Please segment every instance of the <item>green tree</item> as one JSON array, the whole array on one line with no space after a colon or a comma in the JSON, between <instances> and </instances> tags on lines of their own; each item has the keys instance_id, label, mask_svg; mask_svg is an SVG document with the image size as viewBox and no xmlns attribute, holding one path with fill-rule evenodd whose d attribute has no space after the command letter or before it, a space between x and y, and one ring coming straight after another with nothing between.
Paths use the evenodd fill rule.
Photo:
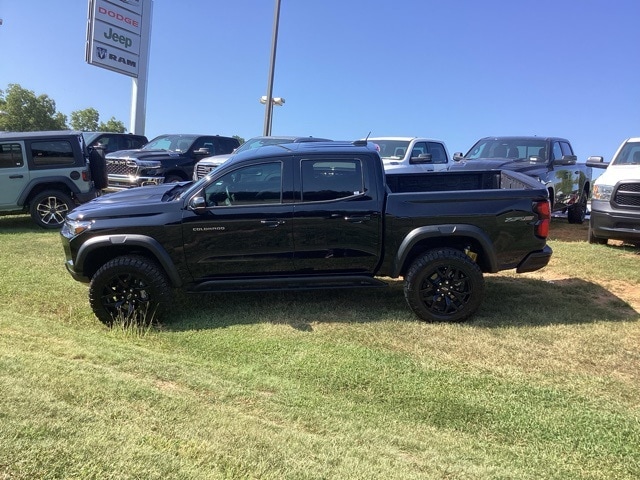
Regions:
<instances>
[{"instance_id":1,"label":"green tree","mask_svg":"<svg viewBox=\"0 0 640 480\"><path fill-rule=\"evenodd\" d=\"M98 127L98 131L112 132L119 133L125 133L126 129L122 121L114 119L116 117L112 117L106 122L101 122Z\"/></svg>"},{"instance_id":2,"label":"green tree","mask_svg":"<svg viewBox=\"0 0 640 480\"><path fill-rule=\"evenodd\" d=\"M85 109L72 112L70 116L70 124L72 129L91 132L98 131L99 121L99 114L97 110L93 108L87 108Z\"/></svg>"},{"instance_id":3,"label":"green tree","mask_svg":"<svg viewBox=\"0 0 640 480\"><path fill-rule=\"evenodd\" d=\"M63 130L68 128L66 115L56 111L56 102L45 94L36 96L34 92L23 88L16 84L9 84L6 92L0 90L0 112L0 130L9 131Z\"/></svg>"},{"instance_id":4,"label":"green tree","mask_svg":"<svg viewBox=\"0 0 640 480\"><path fill-rule=\"evenodd\" d=\"M245 144L245 139L237 135L233 135L233 138L238 139L238 140L241 146L244 142Z\"/></svg>"}]
</instances>

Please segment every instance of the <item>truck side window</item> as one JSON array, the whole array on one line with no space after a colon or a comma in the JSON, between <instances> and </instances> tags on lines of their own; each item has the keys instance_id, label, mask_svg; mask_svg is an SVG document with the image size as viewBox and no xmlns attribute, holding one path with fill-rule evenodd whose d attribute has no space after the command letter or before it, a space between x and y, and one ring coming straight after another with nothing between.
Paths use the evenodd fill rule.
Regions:
<instances>
[{"instance_id":1,"label":"truck side window","mask_svg":"<svg viewBox=\"0 0 640 480\"><path fill-rule=\"evenodd\" d=\"M278 161L242 167L226 174L205 188L205 198L208 206L221 206L275 204L281 203L282 193L282 163Z\"/></svg>"},{"instance_id":2,"label":"truck side window","mask_svg":"<svg viewBox=\"0 0 640 480\"><path fill-rule=\"evenodd\" d=\"M22 167L24 163L23 158L21 145L17 143L6 143L4 144L0 144L0 168L9 168Z\"/></svg>"},{"instance_id":3,"label":"truck side window","mask_svg":"<svg viewBox=\"0 0 640 480\"><path fill-rule=\"evenodd\" d=\"M432 156L432 163L436 164L447 163L447 157L446 152L442 144L435 142L429 142L428 144L429 152Z\"/></svg>"},{"instance_id":4,"label":"truck side window","mask_svg":"<svg viewBox=\"0 0 640 480\"><path fill-rule=\"evenodd\" d=\"M361 161L357 159L349 160L301 160L302 202L335 200L361 194L364 190Z\"/></svg>"},{"instance_id":5,"label":"truck side window","mask_svg":"<svg viewBox=\"0 0 640 480\"><path fill-rule=\"evenodd\" d=\"M559 142L554 142L553 144L553 148L551 161L558 160L562 159L562 152L561 147Z\"/></svg>"}]
</instances>

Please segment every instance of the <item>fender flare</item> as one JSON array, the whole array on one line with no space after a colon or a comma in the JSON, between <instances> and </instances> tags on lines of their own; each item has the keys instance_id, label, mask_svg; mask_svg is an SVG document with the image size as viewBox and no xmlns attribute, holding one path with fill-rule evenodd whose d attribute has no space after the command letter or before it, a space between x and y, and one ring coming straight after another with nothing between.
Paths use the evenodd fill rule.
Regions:
<instances>
[{"instance_id":1,"label":"fender flare","mask_svg":"<svg viewBox=\"0 0 640 480\"><path fill-rule=\"evenodd\" d=\"M98 248L122 245L130 245L144 248L150 252L166 273L173 287L178 287L182 286L182 280L170 256L161 244L153 238L144 235L134 234L118 234L120 235L97 236L88 240L79 248L75 262L75 270L79 272L84 272L84 264L89 255Z\"/></svg>"},{"instance_id":2,"label":"fender flare","mask_svg":"<svg viewBox=\"0 0 640 480\"><path fill-rule=\"evenodd\" d=\"M49 176L41 178L37 178L30 181L24 188L18 199L17 204L21 206L25 205L34 188L41 185L46 187L53 184L64 184L72 194L76 194L80 193L80 190L77 186L70 178L63 176Z\"/></svg>"},{"instance_id":3,"label":"fender flare","mask_svg":"<svg viewBox=\"0 0 640 480\"><path fill-rule=\"evenodd\" d=\"M469 237L474 239L480 244L487 259L490 271L493 272L498 272L498 262L493 243L486 233L479 227L472 225L464 224L460 225L454 224L442 224L419 227L413 230L408 233L403 240L393 260L391 271L392 277L398 277L407 258L413 247L420 242L426 239L453 237Z\"/></svg>"}]
</instances>

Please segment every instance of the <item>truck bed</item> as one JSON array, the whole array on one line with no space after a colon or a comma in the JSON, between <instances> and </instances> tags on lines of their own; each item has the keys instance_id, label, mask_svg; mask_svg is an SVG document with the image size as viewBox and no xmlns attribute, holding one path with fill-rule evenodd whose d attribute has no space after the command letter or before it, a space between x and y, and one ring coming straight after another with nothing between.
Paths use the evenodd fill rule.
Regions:
<instances>
[{"instance_id":1,"label":"truck bed","mask_svg":"<svg viewBox=\"0 0 640 480\"><path fill-rule=\"evenodd\" d=\"M386 174L386 183L392 193L425 192L448 191L479 190L512 189L522 189L529 190L543 186L542 184L536 185L531 178L519 173L502 170L488 170L490 171L440 172L420 174Z\"/></svg>"}]
</instances>

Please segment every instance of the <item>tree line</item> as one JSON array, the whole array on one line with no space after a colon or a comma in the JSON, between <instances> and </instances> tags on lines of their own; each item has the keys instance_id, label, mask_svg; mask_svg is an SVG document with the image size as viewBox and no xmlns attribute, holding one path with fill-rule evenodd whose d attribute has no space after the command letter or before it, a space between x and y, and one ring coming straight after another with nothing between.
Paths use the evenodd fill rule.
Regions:
<instances>
[{"instance_id":1,"label":"tree line","mask_svg":"<svg viewBox=\"0 0 640 480\"><path fill-rule=\"evenodd\" d=\"M17 84L9 84L5 91L0 90L0 131L31 131L54 130L65 130L70 129L84 131L101 131L125 133L126 129L123 122L112 117L106 122L100 121L98 111L94 108L90 108L74 111L70 114L70 120L62 113L57 111L55 101L46 94L37 95L32 91L24 88Z\"/></svg>"}]
</instances>

